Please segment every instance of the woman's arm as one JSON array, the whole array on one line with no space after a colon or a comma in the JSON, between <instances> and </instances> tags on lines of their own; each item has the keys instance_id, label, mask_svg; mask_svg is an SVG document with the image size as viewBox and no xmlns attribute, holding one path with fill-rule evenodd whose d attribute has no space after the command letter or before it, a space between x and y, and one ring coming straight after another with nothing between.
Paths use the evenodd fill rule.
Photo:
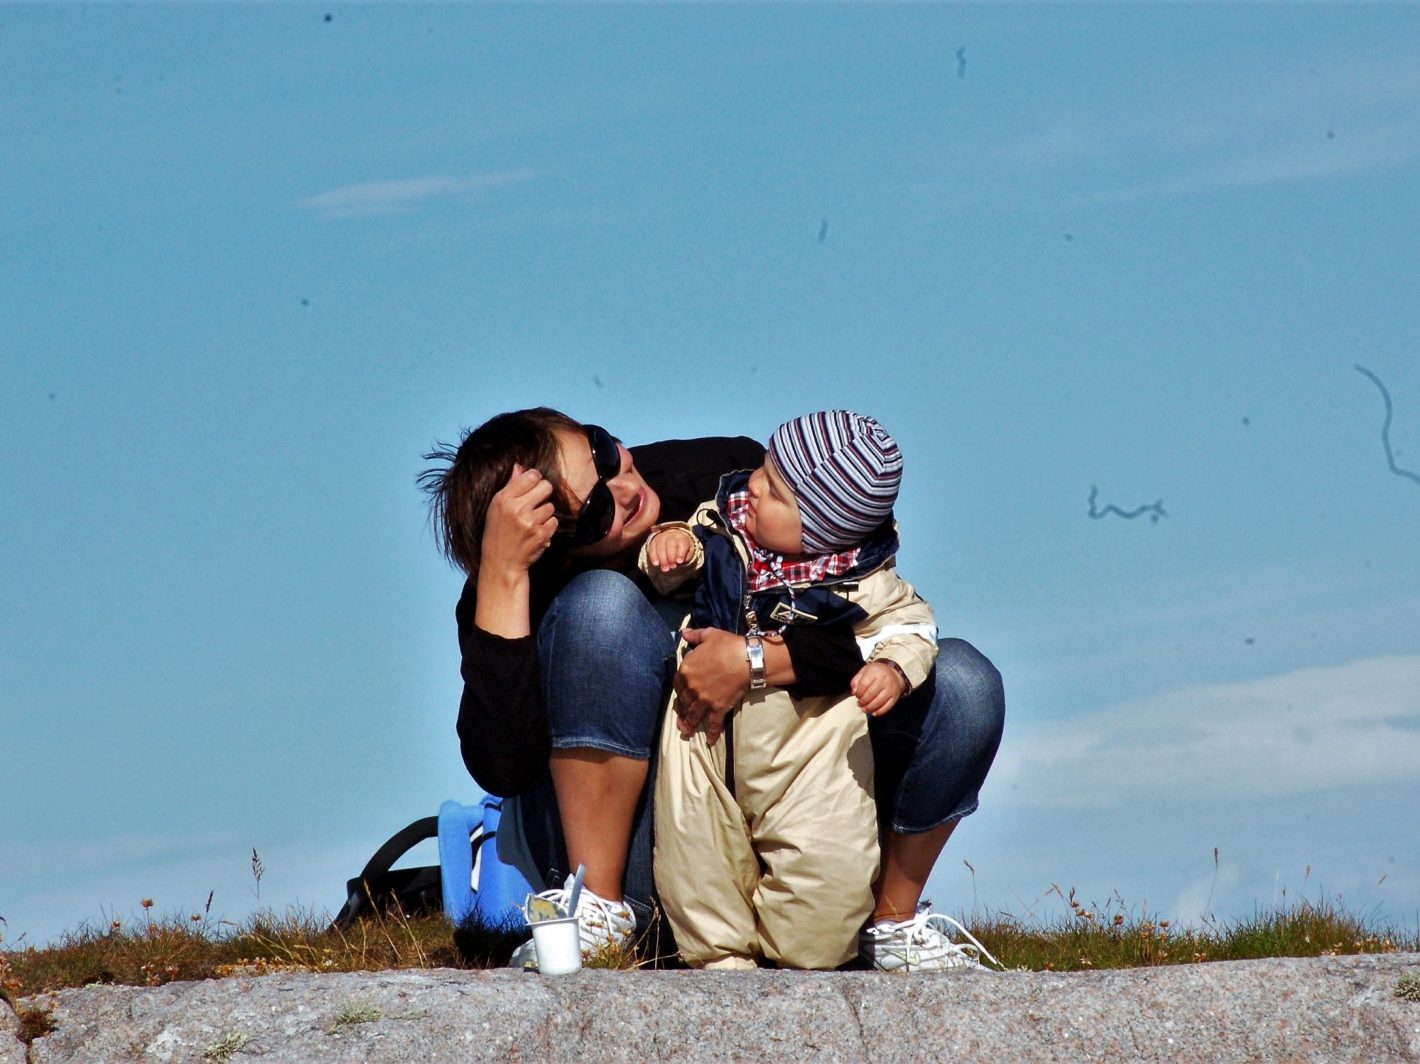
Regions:
<instances>
[{"instance_id":1,"label":"woman's arm","mask_svg":"<svg viewBox=\"0 0 1420 1064\"><path fill-rule=\"evenodd\" d=\"M490 501L484 532L477 581L468 581L456 612L464 686L458 720L462 757L473 779L492 795L509 796L526 790L545 769L550 751L546 713L542 700L536 645L531 628L531 567L545 551L557 526L551 502L552 487L536 469L524 470L516 466L508 482Z\"/></svg>"},{"instance_id":2,"label":"woman's arm","mask_svg":"<svg viewBox=\"0 0 1420 1064\"><path fill-rule=\"evenodd\" d=\"M794 677L789 683L791 695L796 698L841 694L847 690L851 679L865 662L851 622L841 622L836 624L789 627L784 633L785 644L793 664Z\"/></svg>"},{"instance_id":3,"label":"woman's arm","mask_svg":"<svg viewBox=\"0 0 1420 1064\"><path fill-rule=\"evenodd\" d=\"M546 769L551 749L546 713L540 687L540 672L535 639L532 635L512 640L484 631L472 621L473 606L461 600L458 615L464 685L457 726L463 760L473 779L488 793L505 797L526 791Z\"/></svg>"},{"instance_id":4,"label":"woman's arm","mask_svg":"<svg viewBox=\"0 0 1420 1064\"><path fill-rule=\"evenodd\" d=\"M703 725L711 746L723 731L725 717L742 700L749 689L750 678L745 637L717 629L686 629L683 635L693 649L685 654L674 681L680 730L687 735ZM847 692L852 677L864 664L851 624L846 623L789 629L784 636L771 635L764 638L766 684L790 689L794 697Z\"/></svg>"}]
</instances>

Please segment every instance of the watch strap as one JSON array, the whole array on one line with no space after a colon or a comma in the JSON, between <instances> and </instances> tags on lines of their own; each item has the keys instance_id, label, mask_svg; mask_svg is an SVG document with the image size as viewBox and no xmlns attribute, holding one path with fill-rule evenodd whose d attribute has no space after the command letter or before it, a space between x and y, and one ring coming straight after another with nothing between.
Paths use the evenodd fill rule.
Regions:
<instances>
[{"instance_id":1,"label":"watch strap","mask_svg":"<svg viewBox=\"0 0 1420 1064\"><path fill-rule=\"evenodd\" d=\"M749 664L750 678L750 690L760 690L767 686L764 646L761 638L756 635L746 636L746 658Z\"/></svg>"}]
</instances>

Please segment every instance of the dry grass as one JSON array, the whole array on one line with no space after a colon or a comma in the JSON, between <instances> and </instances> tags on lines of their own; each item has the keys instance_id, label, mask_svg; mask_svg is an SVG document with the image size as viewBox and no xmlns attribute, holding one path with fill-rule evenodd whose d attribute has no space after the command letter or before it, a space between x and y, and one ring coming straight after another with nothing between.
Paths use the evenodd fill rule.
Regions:
<instances>
[{"instance_id":1,"label":"dry grass","mask_svg":"<svg viewBox=\"0 0 1420 1064\"><path fill-rule=\"evenodd\" d=\"M668 925L664 922L662 910L658 906L652 909L648 925L633 944L627 945L608 943L584 958L584 967L595 969L626 970L645 968L683 967L668 931Z\"/></svg>"},{"instance_id":2,"label":"dry grass","mask_svg":"<svg viewBox=\"0 0 1420 1064\"><path fill-rule=\"evenodd\" d=\"M141 921L130 925L116 920L101 929L87 924L48 947L0 951L0 988L11 1001L60 989L99 983L156 986L173 981L286 971L351 971L414 968L479 966L478 959L461 956L452 926L440 915L412 918L399 913L361 921L347 931L332 930L325 917L297 910L286 914L258 913L241 925L209 923L203 916L176 915L154 918L148 905Z\"/></svg>"},{"instance_id":3,"label":"dry grass","mask_svg":"<svg viewBox=\"0 0 1420 1064\"><path fill-rule=\"evenodd\" d=\"M1252 918L1226 922L1211 918L1194 927L1181 927L1156 914L1132 912L1117 895L1101 906L1083 904L1072 889L1068 893L1052 888L1070 906L1070 914L1052 922L1024 922L1008 914L962 921L1009 968L1051 971L1071 971L1279 957L1306 957L1420 950L1420 935L1377 924L1326 900L1292 902L1272 911L1258 911Z\"/></svg>"},{"instance_id":4,"label":"dry grass","mask_svg":"<svg viewBox=\"0 0 1420 1064\"><path fill-rule=\"evenodd\" d=\"M55 1026L51 1007L22 1004L17 1009L18 1026L17 1037L27 1045L53 1031Z\"/></svg>"},{"instance_id":5,"label":"dry grass","mask_svg":"<svg viewBox=\"0 0 1420 1064\"><path fill-rule=\"evenodd\" d=\"M456 928L440 914L409 916L399 912L367 917L344 931L330 928L327 916L296 910L281 916L267 912L255 914L244 925L210 921L202 914L153 917L151 901L145 901L141 920L129 924L116 920L101 928L85 925L46 948L0 949L0 994L15 1004L22 998L95 983L154 986L174 981L287 972L336 972L434 968L490 968L506 966L513 950L529 936L520 918L493 925L470 919ZM636 968L666 961L655 953L657 919L634 948L606 948L586 960L587 968Z\"/></svg>"},{"instance_id":6,"label":"dry grass","mask_svg":"<svg viewBox=\"0 0 1420 1064\"><path fill-rule=\"evenodd\" d=\"M455 928L439 914L411 917L400 913L368 918L345 931L331 930L325 917L297 910L282 916L263 911L241 925L209 922L205 914L152 917L152 903L145 900L140 921L81 927L47 948L0 949L0 995L17 1005L20 999L98 982L153 986L175 981L288 971L319 972L449 967L482 968L503 966L527 932L519 920L495 927L471 922ZM1231 923L1212 920L1184 929L1157 915L1131 911L1117 895L1101 906L1083 904L1074 893L1054 889L1071 911L1054 921L1024 920L1005 914L962 921L1008 968L1051 971L1103 969L1284 956L1294 957L1420 950L1420 935L1376 925L1329 902L1296 902ZM656 932L659 919L633 949L605 949L587 960L587 967L625 969L673 963ZM47 1032L49 1012L32 1002L18 1008L24 1036L31 1039Z\"/></svg>"}]
</instances>

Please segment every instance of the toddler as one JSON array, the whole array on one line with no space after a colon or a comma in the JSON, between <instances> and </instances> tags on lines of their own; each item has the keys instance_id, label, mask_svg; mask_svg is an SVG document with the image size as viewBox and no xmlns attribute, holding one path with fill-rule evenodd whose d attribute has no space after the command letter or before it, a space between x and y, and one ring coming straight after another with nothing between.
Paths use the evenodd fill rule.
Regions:
<instances>
[{"instance_id":1,"label":"toddler","mask_svg":"<svg viewBox=\"0 0 1420 1064\"><path fill-rule=\"evenodd\" d=\"M892 567L899 540L891 512L900 486L902 459L896 443L875 419L838 409L787 421L772 435L762 467L723 477L716 499L699 507L689 522L657 526L641 550L640 567L663 594L697 575L689 623L744 634L751 689L728 722L722 744L680 721L673 700L662 733L655 801L655 871L658 892L686 963L705 968L754 967L759 956L791 968L834 969L856 954L859 930L871 911L879 858L872 761L865 714L881 715L927 678L936 656L936 630L931 609ZM766 683L763 644L789 625L850 622L866 660L844 696L799 698Z\"/></svg>"}]
</instances>

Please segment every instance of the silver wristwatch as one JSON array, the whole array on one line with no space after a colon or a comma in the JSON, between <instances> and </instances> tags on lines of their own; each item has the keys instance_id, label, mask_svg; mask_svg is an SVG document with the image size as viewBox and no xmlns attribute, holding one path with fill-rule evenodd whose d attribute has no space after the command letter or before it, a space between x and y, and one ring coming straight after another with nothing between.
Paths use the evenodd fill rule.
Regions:
<instances>
[{"instance_id":1,"label":"silver wristwatch","mask_svg":"<svg viewBox=\"0 0 1420 1064\"><path fill-rule=\"evenodd\" d=\"M746 639L746 657L749 665L750 675L750 682L749 686L751 690L760 690L767 686L765 662L765 654L762 639L756 635L748 635Z\"/></svg>"}]
</instances>

